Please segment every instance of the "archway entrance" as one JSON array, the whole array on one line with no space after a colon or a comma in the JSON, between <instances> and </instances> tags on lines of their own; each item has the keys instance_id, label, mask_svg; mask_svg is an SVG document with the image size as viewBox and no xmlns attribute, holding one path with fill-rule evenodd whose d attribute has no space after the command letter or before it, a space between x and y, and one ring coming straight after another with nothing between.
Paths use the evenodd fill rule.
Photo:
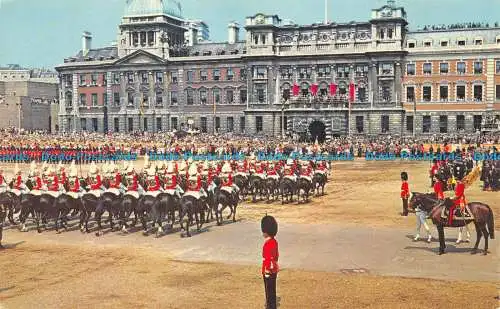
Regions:
<instances>
[{"instance_id":1,"label":"archway entrance","mask_svg":"<svg viewBox=\"0 0 500 309\"><path fill-rule=\"evenodd\" d=\"M309 130L311 138L312 143L313 142L317 139L319 143L321 143L325 142L326 136L325 128L326 130L326 128L324 123L316 120L312 122L309 126Z\"/></svg>"}]
</instances>

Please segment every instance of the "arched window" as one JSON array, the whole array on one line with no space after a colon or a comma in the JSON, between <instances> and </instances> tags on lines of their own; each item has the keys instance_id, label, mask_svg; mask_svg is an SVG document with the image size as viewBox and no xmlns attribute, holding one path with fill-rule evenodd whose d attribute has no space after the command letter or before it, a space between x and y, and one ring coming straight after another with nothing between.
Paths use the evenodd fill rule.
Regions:
<instances>
[{"instance_id":1,"label":"arched window","mask_svg":"<svg viewBox=\"0 0 500 309\"><path fill-rule=\"evenodd\" d=\"M319 89L319 96L322 97L326 97L328 94L328 84L326 82L322 82L321 84L320 82Z\"/></svg>"},{"instance_id":2,"label":"arched window","mask_svg":"<svg viewBox=\"0 0 500 309\"><path fill-rule=\"evenodd\" d=\"M338 93L341 95L346 95L347 93L347 84L344 82L340 82L338 86Z\"/></svg>"}]
</instances>

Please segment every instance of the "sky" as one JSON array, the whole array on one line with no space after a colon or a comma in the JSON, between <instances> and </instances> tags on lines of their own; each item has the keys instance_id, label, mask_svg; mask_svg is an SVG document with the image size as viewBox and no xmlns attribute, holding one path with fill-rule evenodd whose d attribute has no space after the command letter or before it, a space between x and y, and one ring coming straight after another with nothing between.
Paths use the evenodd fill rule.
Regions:
<instances>
[{"instance_id":1,"label":"sky","mask_svg":"<svg viewBox=\"0 0 500 309\"><path fill-rule=\"evenodd\" d=\"M115 41L119 23L125 8L125 0L0 0L0 66L8 64L19 64L25 67L37 67L52 68L57 65L63 63L63 59L77 54L81 47L81 35L83 31L90 31L93 35L92 48L103 47ZM275 14L284 19L290 19L299 24L310 24L324 20L324 0L180 0L184 17L204 20L210 27L211 41L227 41L227 24L233 19L243 25L246 17L261 12L267 14ZM410 29L415 29L419 26L433 24L450 24L462 22L500 22L500 0L396 0L396 5L406 7ZM378 8L387 3L387 0L328 0L328 19L335 22L368 21L371 15L371 9Z\"/></svg>"}]
</instances>

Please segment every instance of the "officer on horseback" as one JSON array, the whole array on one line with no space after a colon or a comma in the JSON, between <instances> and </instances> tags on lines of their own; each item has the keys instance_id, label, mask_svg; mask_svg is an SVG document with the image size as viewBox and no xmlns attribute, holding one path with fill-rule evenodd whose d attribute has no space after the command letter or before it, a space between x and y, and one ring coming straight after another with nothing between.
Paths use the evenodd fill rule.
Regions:
<instances>
[{"instance_id":1,"label":"officer on horseback","mask_svg":"<svg viewBox=\"0 0 500 309\"><path fill-rule=\"evenodd\" d=\"M221 189L226 191L231 194L236 201L238 200L238 195L239 189L233 182L232 169L229 163L227 161L223 166L222 168L221 175L222 180Z\"/></svg>"},{"instance_id":2,"label":"officer on horseback","mask_svg":"<svg viewBox=\"0 0 500 309\"><path fill-rule=\"evenodd\" d=\"M278 171L279 167L274 164L273 162L270 162L267 167L267 178L273 178L277 181L279 180L279 176Z\"/></svg>"},{"instance_id":3,"label":"officer on horseback","mask_svg":"<svg viewBox=\"0 0 500 309\"><path fill-rule=\"evenodd\" d=\"M174 164L171 160L168 164L166 171L165 178L165 188L164 186L165 192L166 192L173 195L174 194L180 199L182 194L184 193L184 192L180 186L179 186Z\"/></svg>"},{"instance_id":4,"label":"officer on horseback","mask_svg":"<svg viewBox=\"0 0 500 309\"><path fill-rule=\"evenodd\" d=\"M10 191L16 195L19 196L28 192L28 189L25 184L23 179L21 170L19 168L18 163L16 163L14 171L15 176L14 176L12 189Z\"/></svg>"},{"instance_id":5,"label":"officer on horseback","mask_svg":"<svg viewBox=\"0 0 500 309\"><path fill-rule=\"evenodd\" d=\"M295 171L294 163L292 159L289 159L288 158L287 163L284 169L284 177L287 178L288 178L294 182L298 179L297 178Z\"/></svg>"},{"instance_id":6,"label":"officer on horseback","mask_svg":"<svg viewBox=\"0 0 500 309\"><path fill-rule=\"evenodd\" d=\"M127 175L126 179L128 185L126 194L132 195L133 196L138 199L143 193L143 188L139 185L138 176L136 172L132 162L131 161L127 168Z\"/></svg>"},{"instance_id":7,"label":"officer on horseback","mask_svg":"<svg viewBox=\"0 0 500 309\"><path fill-rule=\"evenodd\" d=\"M74 164L75 161L73 160L71 165L69 169L69 192L65 193L75 199L80 199L83 194L84 190L80 185L80 180L77 175L77 169L75 165Z\"/></svg>"},{"instance_id":8,"label":"officer on horseback","mask_svg":"<svg viewBox=\"0 0 500 309\"><path fill-rule=\"evenodd\" d=\"M206 192L205 191L202 187L202 181L201 176L198 172L197 167L195 164L191 164L191 165L188 170L187 181L186 193L190 193L189 194L197 199L199 199L202 197L206 198L207 196Z\"/></svg>"},{"instance_id":9,"label":"officer on horseback","mask_svg":"<svg viewBox=\"0 0 500 309\"><path fill-rule=\"evenodd\" d=\"M147 173L147 193L145 194L150 195L156 197L159 193L163 192L163 190L161 186L159 177L156 172L156 171L153 165L146 171Z\"/></svg>"},{"instance_id":10,"label":"officer on horseback","mask_svg":"<svg viewBox=\"0 0 500 309\"><path fill-rule=\"evenodd\" d=\"M125 193L126 189L122 182L122 177L120 172L118 166L116 166L114 162L112 162L110 168L112 177L110 179L108 191L109 192L115 193L116 195L123 194ZM114 173L114 178L113 176Z\"/></svg>"},{"instance_id":11,"label":"officer on horseback","mask_svg":"<svg viewBox=\"0 0 500 309\"><path fill-rule=\"evenodd\" d=\"M102 183L102 179L98 169L94 162L93 161L89 170L89 189L94 196L99 197L100 197L100 195L105 189Z\"/></svg>"},{"instance_id":12,"label":"officer on horseback","mask_svg":"<svg viewBox=\"0 0 500 309\"><path fill-rule=\"evenodd\" d=\"M310 182L312 182L312 169L309 162L305 161L301 161L300 174L300 178L302 178L307 180Z\"/></svg>"}]
</instances>

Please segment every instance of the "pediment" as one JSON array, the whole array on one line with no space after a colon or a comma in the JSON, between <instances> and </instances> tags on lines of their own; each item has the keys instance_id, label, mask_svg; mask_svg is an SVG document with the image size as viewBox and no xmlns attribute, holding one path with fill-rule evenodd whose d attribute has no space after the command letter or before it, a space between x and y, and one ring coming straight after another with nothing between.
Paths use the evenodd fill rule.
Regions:
<instances>
[{"instance_id":1,"label":"pediment","mask_svg":"<svg viewBox=\"0 0 500 309\"><path fill-rule=\"evenodd\" d=\"M123 65L130 64L132 65L137 64L164 64L165 60L155 55L143 50L138 50L116 61L115 64L119 64Z\"/></svg>"}]
</instances>

